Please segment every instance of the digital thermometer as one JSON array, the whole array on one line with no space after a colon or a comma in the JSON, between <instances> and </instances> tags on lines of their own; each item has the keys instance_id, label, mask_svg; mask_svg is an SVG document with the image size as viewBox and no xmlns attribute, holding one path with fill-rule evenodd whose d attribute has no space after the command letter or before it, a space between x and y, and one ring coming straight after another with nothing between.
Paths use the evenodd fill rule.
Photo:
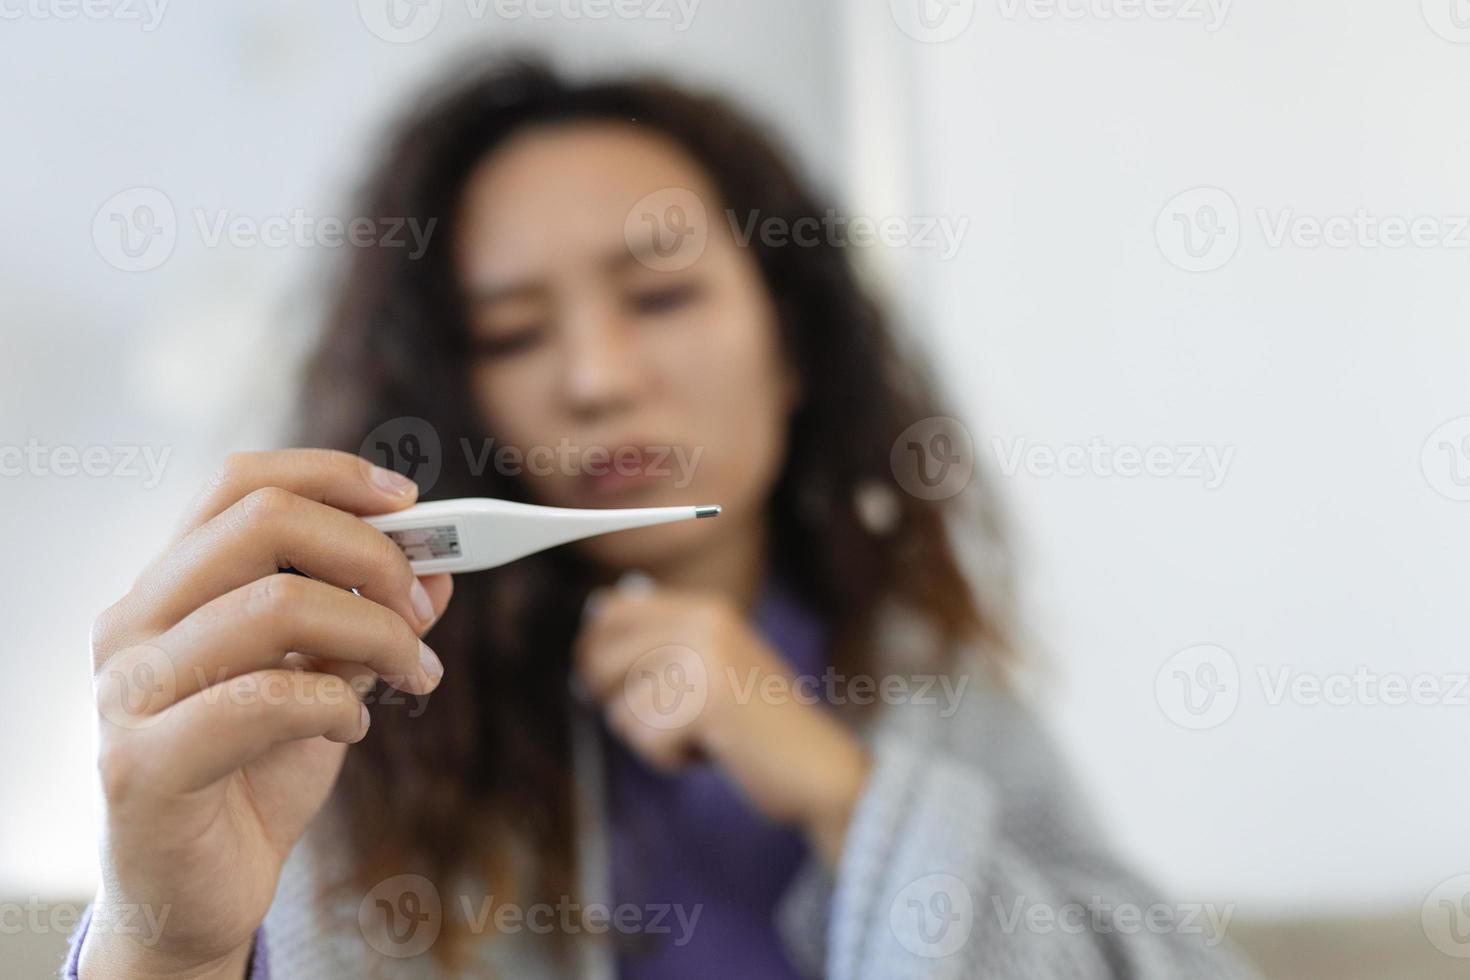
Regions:
<instances>
[{"instance_id":1,"label":"digital thermometer","mask_svg":"<svg viewBox=\"0 0 1470 980\"><path fill-rule=\"evenodd\" d=\"M463 498L422 503L397 512L363 518L367 523L387 534L403 551L416 575L471 572L499 566L554 546L607 533L684 520L718 516L722 509L717 505L618 509L570 509L526 504L490 498Z\"/></svg>"}]
</instances>

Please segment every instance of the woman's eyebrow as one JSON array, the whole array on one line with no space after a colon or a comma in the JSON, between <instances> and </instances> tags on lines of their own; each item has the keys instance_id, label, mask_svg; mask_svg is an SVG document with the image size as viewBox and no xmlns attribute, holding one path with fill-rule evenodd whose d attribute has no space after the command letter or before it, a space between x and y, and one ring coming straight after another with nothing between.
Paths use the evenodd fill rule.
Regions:
<instances>
[{"instance_id":1,"label":"woman's eyebrow","mask_svg":"<svg viewBox=\"0 0 1470 980\"><path fill-rule=\"evenodd\" d=\"M602 266L610 272L616 273L631 268L660 269L662 264L668 262L671 254L667 248L661 248L652 236L640 236L633 240L630 235L630 240L620 247L608 250L602 261ZM674 251L678 249L679 243L675 242Z\"/></svg>"},{"instance_id":2,"label":"woman's eyebrow","mask_svg":"<svg viewBox=\"0 0 1470 980\"><path fill-rule=\"evenodd\" d=\"M533 300L544 298L549 291L545 284L537 281L526 280L521 282L495 283L470 286L467 290L467 300L473 305L492 305L505 302Z\"/></svg>"}]
</instances>

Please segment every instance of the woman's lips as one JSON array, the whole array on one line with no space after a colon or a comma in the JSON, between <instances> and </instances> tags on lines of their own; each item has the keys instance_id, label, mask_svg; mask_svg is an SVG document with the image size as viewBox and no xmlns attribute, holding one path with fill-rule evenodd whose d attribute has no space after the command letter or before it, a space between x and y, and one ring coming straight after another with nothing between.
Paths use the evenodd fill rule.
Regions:
<instances>
[{"instance_id":1,"label":"woman's lips","mask_svg":"<svg viewBox=\"0 0 1470 980\"><path fill-rule=\"evenodd\" d=\"M659 454L641 445L626 444L609 450L606 457L585 459L579 481L582 491L597 499L626 495L660 486L668 481L667 464L661 469L658 463ZM669 453L664 451L663 458L667 461Z\"/></svg>"}]
</instances>

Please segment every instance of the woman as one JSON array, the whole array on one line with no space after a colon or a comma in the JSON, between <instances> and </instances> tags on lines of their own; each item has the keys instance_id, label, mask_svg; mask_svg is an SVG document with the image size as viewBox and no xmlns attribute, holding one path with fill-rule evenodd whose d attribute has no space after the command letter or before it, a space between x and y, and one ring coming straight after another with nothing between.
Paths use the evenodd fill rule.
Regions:
<instances>
[{"instance_id":1,"label":"woman","mask_svg":"<svg viewBox=\"0 0 1470 980\"><path fill-rule=\"evenodd\" d=\"M1040 732L1007 688L1003 593L988 586L978 601L947 542L945 505L906 475L904 429L939 415L862 291L840 242L740 234L751 226L813 229L826 213L765 136L723 102L650 81L574 84L531 62L477 72L433 95L398 132L369 182L360 214L435 228L422 257L382 244L357 249L305 386L302 443L337 449L232 455L163 552L94 627L106 810L103 886L73 953L82 977L606 976L643 977L1201 977L1239 974L1186 922L1142 930L1097 909L1149 909L1149 890L1108 855ZM421 491L395 467L444 497L495 496L577 508L719 502L724 516L600 537L473 576L415 578L397 547L357 517L409 507ZM140 907L162 923L144 943L115 924ZM991 521L968 527L992 557Z\"/></svg>"}]
</instances>

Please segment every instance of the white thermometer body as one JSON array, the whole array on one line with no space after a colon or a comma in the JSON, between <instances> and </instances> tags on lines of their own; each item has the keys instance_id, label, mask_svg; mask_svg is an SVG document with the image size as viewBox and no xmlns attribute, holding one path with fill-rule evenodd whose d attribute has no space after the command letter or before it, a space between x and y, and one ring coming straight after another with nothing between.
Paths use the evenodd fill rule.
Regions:
<instances>
[{"instance_id":1,"label":"white thermometer body","mask_svg":"<svg viewBox=\"0 0 1470 980\"><path fill-rule=\"evenodd\" d=\"M417 575L471 572L495 567L560 544L611 532L697 518L718 516L720 509L717 505L619 509L570 509L534 505L489 498L463 498L422 503L394 513L362 518L369 524L387 534L402 549Z\"/></svg>"}]
</instances>

